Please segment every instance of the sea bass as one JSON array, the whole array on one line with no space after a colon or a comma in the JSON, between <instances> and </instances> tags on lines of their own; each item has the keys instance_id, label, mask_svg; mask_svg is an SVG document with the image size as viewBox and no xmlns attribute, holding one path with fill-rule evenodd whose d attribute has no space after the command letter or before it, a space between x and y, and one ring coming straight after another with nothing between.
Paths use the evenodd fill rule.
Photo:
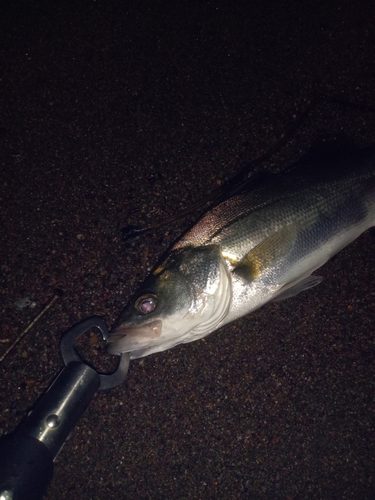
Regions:
<instances>
[{"instance_id":1,"label":"sea bass","mask_svg":"<svg viewBox=\"0 0 375 500\"><path fill-rule=\"evenodd\" d=\"M311 274L375 223L375 146L365 149L352 149L345 152L310 153L285 172L272 177L223 202L208 212L184 235L176 242L162 262L153 270L121 313L113 328L109 338L108 351L112 354L130 353L130 358L135 359L203 338L220 327L259 308L270 301L281 300L295 295L320 283L322 278Z\"/></svg>"}]
</instances>

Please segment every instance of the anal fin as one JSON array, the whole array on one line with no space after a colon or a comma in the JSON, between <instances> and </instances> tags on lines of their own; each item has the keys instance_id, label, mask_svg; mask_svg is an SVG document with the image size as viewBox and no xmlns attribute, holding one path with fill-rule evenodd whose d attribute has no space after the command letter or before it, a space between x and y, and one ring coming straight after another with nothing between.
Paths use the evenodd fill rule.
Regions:
<instances>
[{"instance_id":1,"label":"anal fin","mask_svg":"<svg viewBox=\"0 0 375 500\"><path fill-rule=\"evenodd\" d=\"M314 276L310 275L310 276L296 282L289 283L281 288L277 296L270 301L272 302L276 302L284 300L295 296L304 291L314 287L318 285L318 284L322 282L323 278L319 276Z\"/></svg>"}]
</instances>

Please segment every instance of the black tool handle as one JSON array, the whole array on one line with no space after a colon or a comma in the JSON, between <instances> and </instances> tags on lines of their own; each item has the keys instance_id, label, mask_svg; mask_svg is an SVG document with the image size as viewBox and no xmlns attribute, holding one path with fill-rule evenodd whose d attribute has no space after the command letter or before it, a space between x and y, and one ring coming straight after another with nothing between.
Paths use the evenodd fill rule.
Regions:
<instances>
[{"instance_id":1,"label":"black tool handle","mask_svg":"<svg viewBox=\"0 0 375 500\"><path fill-rule=\"evenodd\" d=\"M46 445L37 439L26 436L20 436L18 437L13 434L9 434L0 440L0 497L5 500L40 500L44 494L52 478L54 465L52 456Z\"/></svg>"},{"instance_id":2,"label":"black tool handle","mask_svg":"<svg viewBox=\"0 0 375 500\"><path fill-rule=\"evenodd\" d=\"M4 437L0 442L0 498L6 500L20 500L41 499L52 477L53 467L53 461L64 443L100 386L100 378L98 373L90 367L77 361L73 361L64 368L47 391L38 401L31 412L14 433Z\"/></svg>"},{"instance_id":3,"label":"black tool handle","mask_svg":"<svg viewBox=\"0 0 375 500\"><path fill-rule=\"evenodd\" d=\"M77 324L65 333L61 342L61 350L66 367L62 370L50 387L39 399L30 413L14 433L5 436L0 439L0 500L40 500L44 494L53 474L53 462L61 448L83 413L98 390L106 390L119 386L125 379L129 365L129 354L122 354L117 369L110 375L96 373L95 369L83 362L76 351L74 345L77 338L91 328L96 326L101 332L104 341L108 339L108 329L103 319L97 316L93 316Z\"/></svg>"}]
</instances>

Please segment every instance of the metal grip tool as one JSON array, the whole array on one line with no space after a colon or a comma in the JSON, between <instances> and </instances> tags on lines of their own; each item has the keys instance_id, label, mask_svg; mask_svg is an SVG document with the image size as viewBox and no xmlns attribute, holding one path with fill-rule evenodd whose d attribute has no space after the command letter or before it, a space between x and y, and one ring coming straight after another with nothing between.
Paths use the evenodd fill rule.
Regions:
<instances>
[{"instance_id":1,"label":"metal grip tool","mask_svg":"<svg viewBox=\"0 0 375 500\"><path fill-rule=\"evenodd\" d=\"M65 366L51 385L37 402L27 417L14 432L3 437L0 441L0 500L36 500L41 499L53 475L54 460L81 416L98 390L107 390L118 386L125 380L129 365L129 354L122 354L117 368L111 375L100 374L80 358L74 346L76 339L84 333L94 327L99 328L103 340L106 341L109 335L107 325L101 317L93 316L75 325L63 335L60 345L61 352Z\"/></svg>"}]
</instances>

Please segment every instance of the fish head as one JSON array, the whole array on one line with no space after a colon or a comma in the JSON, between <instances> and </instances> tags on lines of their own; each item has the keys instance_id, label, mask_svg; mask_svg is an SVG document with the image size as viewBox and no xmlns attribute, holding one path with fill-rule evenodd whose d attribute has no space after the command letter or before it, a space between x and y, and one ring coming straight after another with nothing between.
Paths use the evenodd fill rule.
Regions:
<instances>
[{"instance_id":1,"label":"fish head","mask_svg":"<svg viewBox=\"0 0 375 500\"><path fill-rule=\"evenodd\" d=\"M189 248L171 252L165 261L150 274L124 309L113 326L108 342L108 353L113 354L130 353L130 358L134 359L165 350L181 343L186 343L203 337L215 329L228 310L231 294L229 283L229 275L219 247L214 245L203 247Z\"/></svg>"}]
</instances>

